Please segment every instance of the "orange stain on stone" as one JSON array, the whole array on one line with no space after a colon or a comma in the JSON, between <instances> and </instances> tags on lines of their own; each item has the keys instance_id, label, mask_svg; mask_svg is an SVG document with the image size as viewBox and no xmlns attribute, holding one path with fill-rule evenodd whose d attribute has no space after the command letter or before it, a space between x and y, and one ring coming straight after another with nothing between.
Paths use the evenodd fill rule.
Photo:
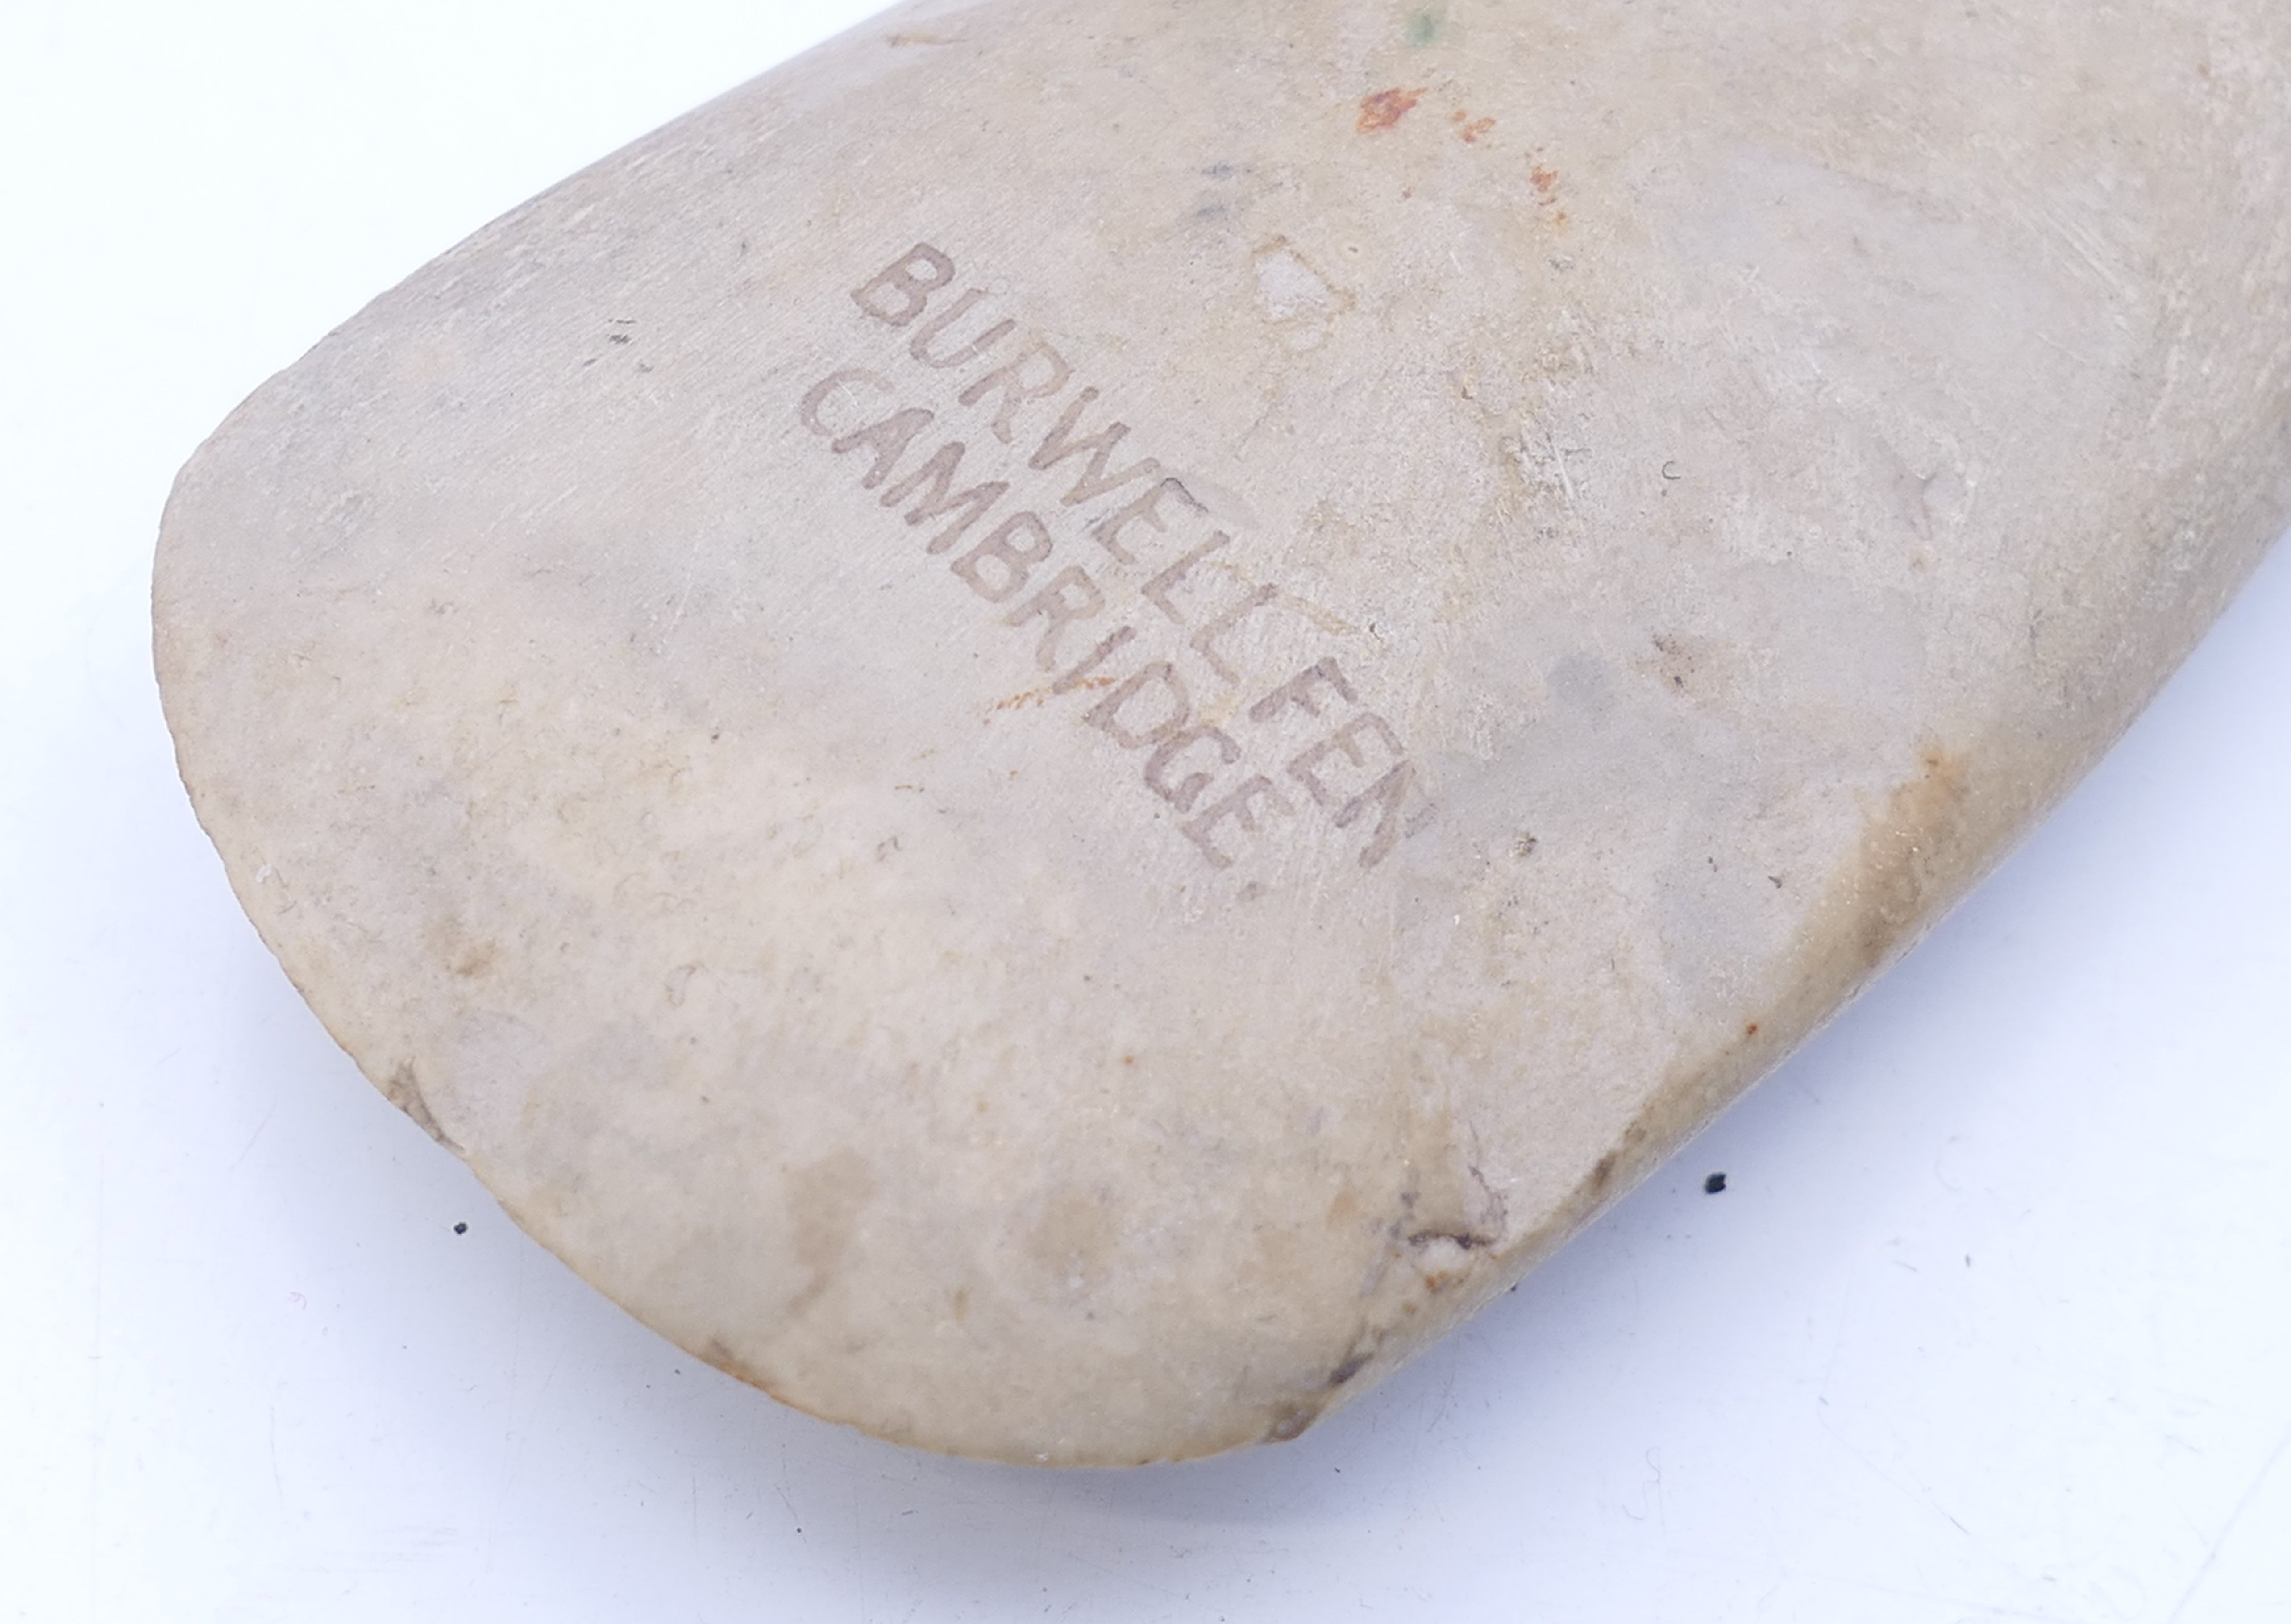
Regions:
<instances>
[{"instance_id":1,"label":"orange stain on stone","mask_svg":"<svg viewBox=\"0 0 2291 1624\"><path fill-rule=\"evenodd\" d=\"M1395 87L1363 98L1356 127L1360 133L1373 133L1392 128L1414 108L1425 92L1422 87L1408 90Z\"/></svg>"},{"instance_id":2,"label":"orange stain on stone","mask_svg":"<svg viewBox=\"0 0 2291 1624\"><path fill-rule=\"evenodd\" d=\"M1564 210L1555 207L1559 200L1559 173L1547 165L1539 164L1531 169L1531 178L1543 207L1554 209L1551 219L1555 229L1564 231L1572 223L1569 214Z\"/></svg>"}]
</instances>

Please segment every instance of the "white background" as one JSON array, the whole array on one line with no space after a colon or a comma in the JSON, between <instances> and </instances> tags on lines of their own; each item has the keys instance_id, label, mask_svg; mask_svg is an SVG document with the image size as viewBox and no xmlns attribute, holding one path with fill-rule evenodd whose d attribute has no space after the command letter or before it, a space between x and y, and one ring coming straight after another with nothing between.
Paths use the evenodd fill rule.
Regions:
<instances>
[{"instance_id":1,"label":"white background","mask_svg":"<svg viewBox=\"0 0 2291 1624\"><path fill-rule=\"evenodd\" d=\"M1912 959L1673 1165L1463 1333L1298 1443L1182 1468L1050 1475L920 1457L808 1419L696 1364L623 1316L514 1229L461 1167L380 1099L320 1032L237 912L176 783L148 663L146 591L155 523L173 471L236 401L372 295L492 216L583 164L864 13L857 4L237 0L207 5L0 3L0 1620L2073 1620L2229 1624L2291 1617L2291 549L2279 554L2149 715L2067 808Z\"/></svg>"}]
</instances>

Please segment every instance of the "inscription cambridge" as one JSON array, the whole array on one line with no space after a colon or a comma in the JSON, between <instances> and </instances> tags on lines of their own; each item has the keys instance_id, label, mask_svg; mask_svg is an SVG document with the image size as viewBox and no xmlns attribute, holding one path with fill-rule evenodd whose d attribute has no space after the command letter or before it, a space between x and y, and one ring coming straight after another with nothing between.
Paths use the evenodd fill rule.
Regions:
<instances>
[{"instance_id":1,"label":"inscription cambridge","mask_svg":"<svg viewBox=\"0 0 2291 1624\"><path fill-rule=\"evenodd\" d=\"M902 518L1011 639L1027 640L1047 687L1024 698L1072 701L1085 725L1137 761L1140 787L1178 814L1178 829L1211 870L1231 870L1295 819L1314 816L1357 840L1357 866L1373 870L1433 816L1417 768L1395 728L1371 709L1333 652L1309 648L1268 680L1250 669L1271 621L1285 614L1314 625L1308 605L1234 563L1234 541L1180 473L1151 456L1124 456L1130 426L1094 407L1100 398L1058 349L991 308L985 290L956 291L957 264L939 247L920 243L849 293L865 322L900 347L889 365L908 384L869 366L843 367L817 381L800 402L800 421L838 457L853 457L859 486ZM955 410L914 404L922 392Z\"/></svg>"}]
</instances>

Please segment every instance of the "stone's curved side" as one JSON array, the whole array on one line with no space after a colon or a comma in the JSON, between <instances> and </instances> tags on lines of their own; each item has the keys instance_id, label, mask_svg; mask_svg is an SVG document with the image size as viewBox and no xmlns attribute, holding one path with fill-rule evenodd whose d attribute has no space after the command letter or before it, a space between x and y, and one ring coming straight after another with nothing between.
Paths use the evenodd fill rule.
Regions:
<instances>
[{"instance_id":1,"label":"stone's curved side","mask_svg":"<svg viewBox=\"0 0 2291 1624\"><path fill-rule=\"evenodd\" d=\"M917 1445L1026 1462L1140 1462L1292 1436L1486 1300L1665 1156L1926 929L2108 746L2291 518L2291 14L2259 0L1945 16L1922 5L1293 5L1007 2L902 11L679 121L490 227L377 301L244 405L184 470L165 522L155 589L158 670L187 784L250 914L326 1025L389 1096L477 1170L519 1222L649 1324L792 1403Z\"/></svg>"}]
</instances>

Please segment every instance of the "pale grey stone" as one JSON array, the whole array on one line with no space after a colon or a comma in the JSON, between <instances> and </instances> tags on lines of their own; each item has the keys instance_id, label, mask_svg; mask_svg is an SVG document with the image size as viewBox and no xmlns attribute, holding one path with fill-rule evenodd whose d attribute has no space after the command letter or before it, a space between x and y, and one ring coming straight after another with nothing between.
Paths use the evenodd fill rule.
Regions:
<instances>
[{"instance_id":1,"label":"pale grey stone","mask_svg":"<svg viewBox=\"0 0 2291 1624\"><path fill-rule=\"evenodd\" d=\"M181 476L157 559L158 663L187 783L253 920L363 1069L586 1277L682 1346L808 1410L922 1446L1031 1462L1145 1461L1291 1435L1501 1290L1790 1049L1959 896L2115 738L2291 517L2291 10L2272 0L2084 4L1006 4L909 8L708 106L520 209L384 296L239 408Z\"/></svg>"}]
</instances>

